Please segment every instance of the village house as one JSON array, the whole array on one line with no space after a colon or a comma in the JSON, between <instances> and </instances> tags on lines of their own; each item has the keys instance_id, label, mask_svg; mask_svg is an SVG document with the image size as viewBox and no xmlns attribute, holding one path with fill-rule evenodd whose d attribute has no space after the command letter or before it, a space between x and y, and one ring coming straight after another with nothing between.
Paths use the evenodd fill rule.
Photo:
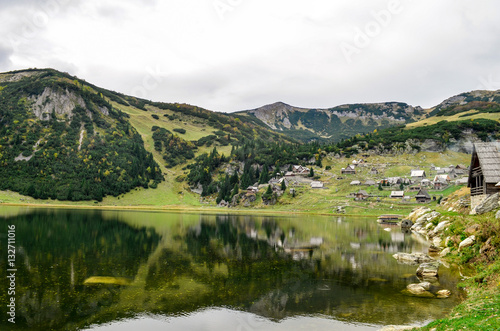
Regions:
<instances>
[{"instance_id":1,"label":"village house","mask_svg":"<svg viewBox=\"0 0 500 331\"><path fill-rule=\"evenodd\" d=\"M415 180L419 181L425 178L426 178L426 174L424 170L411 170L411 176L412 180Z\"/></svg>"},{"instance_id":2,"label":"village house","mask_svg":"<svg viewBox=\"0 0 500 331\"><path fill-rule=\"evenodd\" d=\"M408 179L404 179L400 177L389 177L382 180L381 181L382 184L394 186L396 185L400 185L401 183L410 184Z\"/></svg>"},{"instance_id":3,"label":"village house","mask_svg":"<svg viewBox=\"0 0 500 331\"><path fill-rule=\"evenodd\" d=\"M355 166L351 165L349 165L345 168L342 168L341 170L341 174L356 174L356 171Z\"/></svg>"},{"instance_id":4,"label":"village house","mask_svg":"<svg viewBox=\"0 0 500 331\"><path fill-rule=\"evenodd\" d=\"M421 187L422 186L429 186L431 185L431 181L429 179L426 178L424 179L420 182Z\"/></svg>"},{"instance_id":5,"label":"village house","mask_svg":"<svg viewBox=\"0 0 500 331\"><path fill-rule=\"evenodd\" d=\"M376 185L376 182L373 180L368 180L363 184L367 186L372 186Z\"/></svg>"},{"instance_id":6,"label":"village house","mask_svg":"<svg viewBox=\"0 0 500 331\"><path fill-rule=\"evenodd\" d=\"M451 179L448 174L443 174L441 175L437 175L435 176L433 181L439 181L448 183L452 180Z\"/></svg>"},{"instance_id":7,"label":"village house","mask_svg":"<svg viewBox=\"0 0 500 331\"><path fill-rule=\"evenodd\" d=\"M425 189L420 189L418 193L417 193L415 197L417 202L422 203L427 203L431 201L432 200L431 197Z\"/></svg>"},{"instance_id":8,"label":"village house","mask_svg":"<svg viewBox=\"0 0 500 331\"><path fill-rule=\"evenodd\" d=\"M468 169L463 165L459 165L461 164L457 165L456 165L454 169L455 169L455 172L457 176L460 176L466 174Z\"/></svg>"},{"instance_id":9,"label":"village house","mask_svg":"<svg viewBox=\"0 0 500 331\"><path fill-rule=\"evenodd\" d=\"M324 184L322 182L318 181L312 181L310 184L311 188L314 189L319 189L324 188Z\"/></svg>"},{"instance_id":10,"label":"village house","mask_svg":"<svg viewBox=\"0 0 500 331\"><path fill-rule=\"evenodd\" d=\"M437 174L445 174L449 173L450 169L448 168L436 168L437 172Z\"/></svg>"},{"instance_id":11,"label":"village house","mask_svg":"<svg viewBox=\"0 0 500 331\"><path fill-rule=\"evenodd\" d=\"M390 198L401 198L401 200L404 196L404 191L391 191Z\"/></svg>"},{"instance_id":12,"label":"village house","mask_svg":"<svg viewBox=\"0 0 500 331\"><path fill-rule=\"evenodd\" d=\"M435 189L441 189L449 185L451 179L447 174L443 174L441 175L437 175L435 176L433 181L432 184Z\"/></svg>"},{"instance_id":13,"label":"village house","mask_svg":"<svg viewBox=\"0 0 500 331\"><path fill-rule=\"evenodd\" d=\"M421 188L421 186L419 185L411 185L413 186L409 186L407 189L407 191L411 192L415 191L419 191Z\"/></svg>"},{"instance_id":14,"label":"village house","mask_svg":"<svg viewBox=\"0 0 500 331\"><path fill-rule=\"evenodd\" d=\"M283 178L277 178L275 177L270 180L269 180L268 184L277 184L281 185L284 180L286 186L288 186L290 180L286 178L282 177Z\"/></svg>"},{"instance_id":15,"label":"village house","mask_svg":"<svg viewBox=\"0 0 500 331\"><path fill-rule=\"evenodd\" d=\"M364 190L359 190L355 195L355 200L366 200L369 196L369 194Z\"/></svg>"},{"instance_id":16,"label":"village house","mask_svg":"<svg viewBox=\"0 0 500 331\"><path fill-rule=\"evenodd\" d=\"M458 175L456 170L454 167L449 169L451 170L448 173L448 177L449 175L450 179L454 179L454 178L458 177Z\"/></svg>"},{"instance_id":17,"label":"village house","mask_svg":"<svg viewBox=\"0 0 500 331\"><path fill-rule=\"evenodd\" d=\"M309 175L310 171L310 169L306 167L304 167L300 165L294 165L292 168L292 172L296 175Z\"/></svg>"},{"instance_id":18,"label":"village house","mask_svg":"<svg viewBox=\"0 0 500 331\"><path fill-rule=\"evenodd\" d=\"M247 189L247 193L254 194L258 193L258 187L253 186L249 186Z\"/></svg>"},{"instance_id":19,"label":"village house","mask_svg":"<svg viewBox=\"0 0 500 331\"><path fill-rule=\"evenodd\" d=\"M379 172L376 168L372 168L369 173L371 175L378 175L379 173Z\"/></svg>"},{"instance_id":20,"label":"village house","mask_svg":"<svg viewBox=\"0 0 500 331\"><path fill-rule=\"evenodd\" d=\"M357 180L355 180L351 182L350 185L361 185L361 182Z\"/></svg>"},{"instance_id":21,"label":"village house","mask_svg":"<svg viewBox=\"0 0 500 331\"><path fill-rule=\"evenodd\" d=\"M489 195L500 192L500 187L498 184L500 181L500 153L496 144L494 143L474 143L469 172L468 188L470 186L471 194L471 209L474 209L485 198Z\"/></svg>"}]
</instances>

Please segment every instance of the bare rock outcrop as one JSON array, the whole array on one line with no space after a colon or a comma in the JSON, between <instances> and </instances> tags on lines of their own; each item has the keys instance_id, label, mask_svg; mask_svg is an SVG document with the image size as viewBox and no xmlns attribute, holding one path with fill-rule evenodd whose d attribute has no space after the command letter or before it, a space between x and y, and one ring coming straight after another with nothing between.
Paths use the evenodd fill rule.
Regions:
<instances>
[{"instance_id":1,"label":"bare rock outcrop","mask_svg":"<svg viewBox=\"0 0 500 331\"><path fill-rule=\"evenodd\" d=\"M54 91L51 87L46 87L42 94L31 98L30 101L33 101L32 108L36 116L41 120L50 120L52 112L60 116L67 115L70 119L76 106L86 107L85 102L82 97L76 94L72 91L60 89Z\"/></svg>"}]
</instances>

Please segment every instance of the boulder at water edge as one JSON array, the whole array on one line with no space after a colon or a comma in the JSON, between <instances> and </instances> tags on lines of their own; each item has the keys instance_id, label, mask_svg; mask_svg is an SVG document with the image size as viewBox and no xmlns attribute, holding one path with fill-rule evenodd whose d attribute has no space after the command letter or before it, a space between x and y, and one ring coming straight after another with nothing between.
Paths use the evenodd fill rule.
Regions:
<instances>
[{"instance_id":1,"label":"boulder at water edge","mask_svg":"<svg viewBox=\"0 0 500 331\"><path fill-rule=\"evenodd\" d=\"M418 268L416 272L417 276L425 278L432 277L437 277L438 273L439 263L422 263Z\"/></svg>"}]
</instances>

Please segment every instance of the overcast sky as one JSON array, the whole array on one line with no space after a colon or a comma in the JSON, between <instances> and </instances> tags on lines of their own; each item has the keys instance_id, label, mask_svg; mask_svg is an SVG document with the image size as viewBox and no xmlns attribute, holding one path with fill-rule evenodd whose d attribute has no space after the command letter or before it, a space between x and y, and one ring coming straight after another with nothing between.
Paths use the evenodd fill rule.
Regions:
<instances>
[{"instance_id":1,"label":"overcast sky","mask_svg":"<svg viewBox=\"0 0 500 331\"><path fill-rule=\"evenodd\" d=\"M500 89L500 2L492 0L403 0L399 1L359 0L334 1L327 0L165 0L0 0L0 71L51 67L77 76L101 87L157 101L191 103L211 110L228 112L254 108L278 101L309 108L325 108L347 103L399 101L428 108L455 94L476 89Z\"/></svg>"}]
</instances>

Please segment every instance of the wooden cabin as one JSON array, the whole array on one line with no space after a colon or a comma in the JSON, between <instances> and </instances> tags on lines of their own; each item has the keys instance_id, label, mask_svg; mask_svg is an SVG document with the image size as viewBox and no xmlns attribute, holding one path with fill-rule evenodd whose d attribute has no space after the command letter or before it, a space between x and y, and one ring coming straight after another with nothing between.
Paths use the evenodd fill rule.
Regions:
<instances>
[{"instance_id":1,"label":"wooden cabin","mask_svg":"<svg viewBox=\"0 0 500 331\"><path fill-rule=\"evenodd\" d=\"M420 189L418 193L417 193L415 197L417 202L422 203L427 203L431 201L432 199L431 197L425 189Z\"/></svg>"},{"instance_id":2,"label":"wooden cabin","mask_svg":"<svg viewBox=\"0 0 500 331\"><path fill-rule=\"evenodd\" d=\"M364 190L359 190L359 191L355 193L355 199L358 200L366 200L369 196L369 194Z\"/></svg>"},{"instance_id":3,"label":"wooden cabin","mask_svg":"<svg viewBox=\"0 0 500 331\"><path fill-rule=\"evenodd\" d=\"M500 192L500 187L495 185L500 181L500 153L495 143L474 143L469 170L468 188L469 186L471 190L471 196L488 195Z\"/></svg>"},{"instance_id":4,"label":"wooden cabin","mask_svg":"<svg viewBox=\"0 0 500 331\"><path fill-rule=\"evenodd\" d=\"M356 174L356 171L355 166L351 165L349 165L345 168L342 168L341 170L341 174Z\"/></svg>"}]
</instances>

